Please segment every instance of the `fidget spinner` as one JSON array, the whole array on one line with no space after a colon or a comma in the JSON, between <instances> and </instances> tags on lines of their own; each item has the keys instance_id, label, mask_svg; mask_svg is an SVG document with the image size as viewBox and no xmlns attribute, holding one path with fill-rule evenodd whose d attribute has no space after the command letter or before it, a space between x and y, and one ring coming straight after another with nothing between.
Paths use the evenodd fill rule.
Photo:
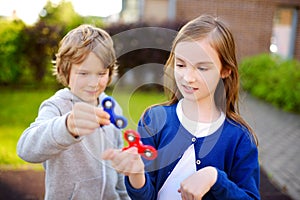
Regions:
<instances>
[{"instance_id":1,"label":"fidget spinner","mask_svg":"<svg viewBox=\"0 0 300 200\"><path fill-rule=\"evenodd\" d=\"M136 147L138 149L138 153L148 160L152 160L156 158L157 156L157 150L153 147L149 145L144 145L140 139L140 134L133 130L126 130L124 133L124 137L126 141L127 141L129 145L128 147L124 147L123 150L124 150L128 149L132 147Z\"/></svg>"},{"instance_id":2,"label":"fidget spinner","mask_svg":"<svg viewBox=\"0 0 300 200\"><path fill-rule=\"evenodd\" d=\"M117 115L114 111L115 105L116 105L115 100L111 97L105 97L102 102L102 106L104 110L105 111L110 114L110 119L111 123L115 125L117 128L122 129L126 127L127 125L127 121L125 117Z\"/></svg>"}]
</instances>

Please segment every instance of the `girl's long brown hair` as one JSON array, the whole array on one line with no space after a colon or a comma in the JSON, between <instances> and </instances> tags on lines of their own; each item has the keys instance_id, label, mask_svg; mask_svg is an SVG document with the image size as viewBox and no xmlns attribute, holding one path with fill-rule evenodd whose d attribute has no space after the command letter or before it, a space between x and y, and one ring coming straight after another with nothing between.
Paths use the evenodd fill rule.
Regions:
<instances>
[{"instance_id":1,"label":"girl's long brown hair","mask_svg":"<svg viewBox=\"0 0 300 200\"><path fill-rule=\"evenodd\" d=\"M235 50L235 43L232 35L230 31L223 22L219 20L219 19L209 15L202 15L183 26L177 35L173 43L170 55L165 65L164 84L165 94L167 95L168 101L161 105L171 105L177 103L182 97L182 95L177 87L174 76L174 67L175 63L174 54L174 49L179 42L186 41L198 41L204 38L208 40L213 49L217 52L222 65L222 70L228 70L232 72L227 77L220 80L214 95L214 99L217 107L223 111L229 119L241 124L249 130L256 145L258 145L258 141L256 135L252 129L241 116L239 112L239 106L238 102L239 98L239 80L238 67Z\"/></svg>"}]
</instances>

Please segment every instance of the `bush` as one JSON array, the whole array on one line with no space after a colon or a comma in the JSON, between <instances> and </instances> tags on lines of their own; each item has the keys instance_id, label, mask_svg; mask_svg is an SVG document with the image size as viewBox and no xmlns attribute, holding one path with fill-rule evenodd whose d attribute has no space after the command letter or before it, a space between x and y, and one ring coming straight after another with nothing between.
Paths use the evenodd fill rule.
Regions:
<instances>
[{"instance_id":1,"label":"bush","mask_svg":"<svg viewBox=\"0 0 300 200\"><path fill-rule=\"evenodd\" d=\"M1 59L0 66L1 70L0 77L0 84L9 84L17 82L22 75L22 68L18 67L23 65L25 61L24 62L24 57L21 51L19 51L18 44L21 43L22 34L23 28L24 30L25 24L21 21L17 20L10 22L6 20L0 19L0 61Z\"/></svg>"},{"instance_id":2,"label":"bush","mask_svg":"<svg viewBox=\"0 0 300 200\"><path fill-rule=\"evenodd\" d=\"M252 57L246 58L242 61L240 65L241 85L244 90L249 92L253 95L259 98L263 99L284 110L289 111L300 113L300 65L299 61L294 60L290 59L289 60L285 60L278 56L269 54L262 54Z\"/></svg>"}]
</instances>

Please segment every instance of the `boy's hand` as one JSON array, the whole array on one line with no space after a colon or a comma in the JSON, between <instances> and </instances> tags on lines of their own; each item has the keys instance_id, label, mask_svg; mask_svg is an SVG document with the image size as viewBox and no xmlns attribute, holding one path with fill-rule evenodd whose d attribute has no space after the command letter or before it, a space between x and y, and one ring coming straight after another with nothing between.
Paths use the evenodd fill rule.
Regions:
<instances>
[{"instance_id":1,"label":"boy's hand","mask_svg":"<svg viewBox=\"0 0 300 200\"><path fill-rule=\"evenodd\" d=\"M102 108L96 107L86 103L81 102L79 103L74 104L73 108L70 114L68 115L66 124L69 131L73 136L78 136L87 135L93 133L100 125L108 125L110 122L109 118L110 118L109 114L105 112Z\"/></svg>"},{"instance_id":2,"label":"boy's hand","mask_svg":"<svg viewBox=\"0 0 300 200\"><path fill-rule=\"evenodd\" d=\"M128 149L123 151L116 149L108 149L102 153L102 159L111 161L112 165L118 172L123 174L129 177L129 180L132 186L137 189L141 188L145 183L144 166L144 164L140 156L136 147L132 147Z\"/></svg>"}]
</instances>

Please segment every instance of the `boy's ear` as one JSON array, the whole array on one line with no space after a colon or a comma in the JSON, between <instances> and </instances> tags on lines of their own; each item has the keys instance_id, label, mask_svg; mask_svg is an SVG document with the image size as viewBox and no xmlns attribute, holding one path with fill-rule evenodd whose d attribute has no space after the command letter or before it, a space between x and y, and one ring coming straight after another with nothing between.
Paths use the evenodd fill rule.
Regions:
<instances>
[{"instance_id":1,"label":"boy's ear","mask_svg":"<svg viewBox=\"0 0 300 200\"><path fill-rule=\"evenodd\" d=\"M223 67L221 71L221 78L223 79L228 77L231 73L231 69L227 68L228 67Z\"/></svg>"}]
</instances>

